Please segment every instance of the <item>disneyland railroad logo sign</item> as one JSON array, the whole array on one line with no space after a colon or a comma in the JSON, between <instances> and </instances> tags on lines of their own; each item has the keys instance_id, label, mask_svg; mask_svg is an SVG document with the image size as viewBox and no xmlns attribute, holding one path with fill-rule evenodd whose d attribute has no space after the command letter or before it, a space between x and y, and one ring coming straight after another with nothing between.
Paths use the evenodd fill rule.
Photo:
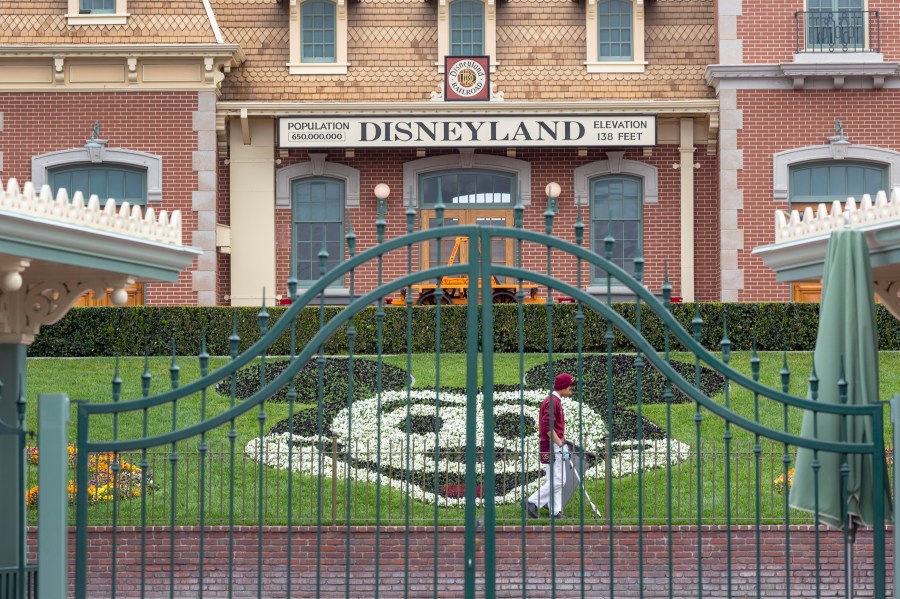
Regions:
<instances>
[{"instance_id":1,"label":"disneyland railroad logo sign","mask_svg":"<svg viewBox=\"0 0 900 599\"><path fill-rule=\"evenodd\" d=\"M583 147L614 146L643 147L657 145L657 123L655 115L563 114L511 115L442 115L405 116L305 116L283 117L279 119L278 148L395 147L459 147L556 146Z\"/></svg>"},{"instance_id":2,"label":"disneyland railroad logo sign","mask_svg":"<svg viewBox=\"0 0 900 599\"><path fill-rule=\"evenodd\" d=\"M448 56L445 59L445 86L444 97L445 101L490 101L489 56L468 57Z\"/></svg>"}]
</instances>

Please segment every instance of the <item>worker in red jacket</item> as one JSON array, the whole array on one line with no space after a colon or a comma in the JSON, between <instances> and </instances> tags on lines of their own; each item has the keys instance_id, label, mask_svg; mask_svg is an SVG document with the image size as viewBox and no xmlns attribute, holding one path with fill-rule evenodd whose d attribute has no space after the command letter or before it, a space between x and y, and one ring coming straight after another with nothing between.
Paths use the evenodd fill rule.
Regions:
<instances>
[{"instance_id":1,"label":"worker in red jacket","mask_svg":"<svg viewBox=\"0 0 900 599\"><path fill-rule=\"evenodd\" d=\"M533 518L537 518L540 509L546 505L557 519L563 518L562 491L565 481L565 466L569 458L569 449L565 439L565 419L561 399L572 395L575 385L575 379L571 374L562 373L555 377L553 392L545 398L541 404L539 414L539 423L540 461L546 466L546 477L540 488L527 499L527 513ZM551 461L551 445L553 448Z\"/></svg>"}]
</instances>

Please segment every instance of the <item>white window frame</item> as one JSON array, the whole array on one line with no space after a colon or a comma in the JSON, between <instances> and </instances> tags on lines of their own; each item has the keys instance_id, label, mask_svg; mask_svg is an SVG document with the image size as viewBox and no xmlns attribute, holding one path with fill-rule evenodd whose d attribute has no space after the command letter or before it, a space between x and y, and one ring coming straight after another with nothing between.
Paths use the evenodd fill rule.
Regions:
<instances>
[{"instance_id":1,"label":"white window frame","mask_svg":"<svg viewBox=\"0 0 900 599\"><path fill-rule=\"evenodd\" d=\"M67 166L88 163L101 163L118 164L147 170L147 205L162 202L162 157L147 153L117 148L99 148L78 148L41 154L32 158L32 182L38 190L49 181L49 170L56 167ZM105 201L106 197L100 200Z\"/></svg>"},{"instance_id":2,"label":"white window frame","mask_svg":"<svg viewBox=\"0 0 900 599\"><path fill-rule=\"evenodd\" d=\"M68 11L66 15L68 25L74 26L115 25L125 25L129 16L127 9L127 0L116 0L116 9L114 14L80 14L80 0L68 0Z\"/></svg>"},{"instance_id":3,"label":"white window frame","mask_svg":"<svg viewBox=\"0 0 900 599\"><path fill-rule=\"evenodd\" d=\"M445 59L450 53L450 20L449 16L451 0L438 0L437 13L438 43L438 59L436 65L439 73L445 73ZM495 0L480 0L485 4L484 35L484 55L489 56L490 72L495 72L497 64L496 55L497 38L496 33L496 9Z\"/></svg>"},{"instance_id":4,"label":"white window frame","mask_svg":"<svg viewBox=\"0 0 900 599\"><path fill-rule=\"evenodd\" d=\"M645 57L645 0L632 0L632 31L633 57L631 61L600 61L598 53L598 0L587 0L585 13L586 23L586 59L585 64L588 73L644 73L647 64Z\"/></svg>"},{"instance_id":5,"label":"white window frame","mask_svg":"<svg viewBox=\"0 0 900 599\"><path fill-rule=\"evenodd\" d=\"M300 16L303 0L290 0L289 24L290 54L290 60L287 65L291 75L316 74L347 74L349 66L347 53L348 41L348 15L346 0L334 0L336 12L335 62L303 62L301 33L302 25Z\"/></svg>"}]
</instances>

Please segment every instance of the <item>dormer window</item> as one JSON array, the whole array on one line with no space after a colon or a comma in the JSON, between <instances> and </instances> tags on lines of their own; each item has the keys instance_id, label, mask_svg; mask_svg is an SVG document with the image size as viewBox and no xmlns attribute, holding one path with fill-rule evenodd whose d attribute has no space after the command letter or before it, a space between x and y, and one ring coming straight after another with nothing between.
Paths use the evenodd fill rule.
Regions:
<instances>
[{"instance_id":1,"label":"dormer window","mask_svg":"<svg viewBox=\"0 0 900 599\"><path fill-rule=\"evenodd\" d=\"M88 25L127 25L127 0L68 0L67 22L69 26Z\"/></svg>"},{"instance_id":2,"label":"dormer window","mask_svg":"<svg viewBox=\"0 0 900 599\"><path fill-rule=\"evenodd\" d=\"M291 3L290 14L290 52L291 60L288 65L290 74L346 74L349 64L347 60L347 11L345 0L306 0Z\"/></svg>"},{"instance_id":3,"label":"dormer window","mask_svg":"<svg viewBox=\"0 0 900 599\"><path fill-rule=\"evenodd\" d=\"M79 14L115 14L116 10L116 0L80 0Z\"/></svg>"},{"instance_id":4,"label":"dormer window","mask_svg":"<svg viewBox=\"0 0 900 599\"><path fill-rule=\"evenodd\" d=\"M491 72L496 68L496 14L494 0L438 0L438 61L437 65L439 72L443 72L445 56L489 56Z\"/></svg>"},{"instance_id":5,"label":"dormer window","mask_svg":"<svg viewBox=\"0 0 900 599\"><path fill-rule=\"evenodd\" d=\"M622 72L643 73L646 65L644 58L644 0L588 0L586 10L586 50L587 56L586 65L588 73Z\"/></svg>"},{"instance_id":6,"label":"dormer window","mask_svg":"<svg viewBox=\"0 0 900 599\"><path fill-rule=\"evenodd\" d=\"M450 56L479 56L484 54L484 37L485 30L484 23L485 5L479 0L456 0L450 3Z\"/></svg>"}]
</instances>

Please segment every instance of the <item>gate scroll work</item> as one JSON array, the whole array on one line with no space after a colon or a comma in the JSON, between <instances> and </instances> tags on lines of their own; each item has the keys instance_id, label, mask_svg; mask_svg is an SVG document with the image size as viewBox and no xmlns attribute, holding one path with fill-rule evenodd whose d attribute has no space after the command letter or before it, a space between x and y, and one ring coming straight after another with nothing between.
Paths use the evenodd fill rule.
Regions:
<instances>
[{"instance_id":1,"label":"gate scroll work","mask_svg":"<svg viewBox=\"0 0 900 599\"><path fill-rule=\"evenodd\" d=\"M850 581L857 596L885 597L885 504L875 492L873 528L857 533L849 571L846 533L813 525L813 516L789 509L787 494L797 447L884 462L882 406L831 406L790 395L786 357L780 391L760 384L760 357L750 354L750 376L732 367L726 320L717 355L704 348L699 310L688 333L671 313L667 279L658 300L643 284L643 258L635 259L633 276L612 260L615 239L606 237L602 256L584 247L580 215L572 243L553 235L553 211L546 212L546 232L524 231L521 204L515 206L516 227L443 226L443 206L437 206L438 227L414 231L415 211L406 210L406 235L386 240L383 214L376 221L377 245L357 255L352 227L346 237L346 260L326 273L327 252L319 252L321 279L301 294L293 276L288 285L293 304L271 325L265 307L259 314L260 339L240 354L237 319L229 343L232 361L210 373L205 338L199 358L200 378L181 385L175 348L165 392L150 396L151 374L145 371L141 398L111 401L78 405L75 596L396 597L751 597L843 596ZM536 411L556 373L573 373L578 386L565 405L568 437L578 446L577 489L561 518L527 516L523 500L541 483L542 469L537 460ZM870 444L832 443L801 438L793 432L803 410L871 420L875 435ZM89 493L92 459L106 455L113 462L112 503L102 514ZM468 240L468 260L421 270L412 268L425 244L441 259L442 238ZM444 277L466 278L466 305L443 305L439 283ZM341 311L325 310L324 290L335 282L350 287L350 305ZM495 306L489 280L516 281L516 303ZM491 251L494 240L514 243L517 266L493 263ZM434 306L414 306L413 285L437 281ZM581 281L593 271L607 276L605 299L586 293ZM633 309L616 308L611 301L613 286L626 286L634 295ZM465 362L465 388L443 382L463 376L448 370L453 359ZM543 272L521 268L524 253L545 257ZM544 304L527 305L524 289L539 286ZM378 280L374 290L356 294L356 279ZM406 264L406 274L387 278L385 264ZM578 278L574 285L552 275L564 266ZM875 467L875 489L888 485L883 469ZM302 327L311 309L317 313L317 327ZM129 482L132 498L116 490ZM499 347L518 355L496 355Z\"/></svg>"}]
</instances>

